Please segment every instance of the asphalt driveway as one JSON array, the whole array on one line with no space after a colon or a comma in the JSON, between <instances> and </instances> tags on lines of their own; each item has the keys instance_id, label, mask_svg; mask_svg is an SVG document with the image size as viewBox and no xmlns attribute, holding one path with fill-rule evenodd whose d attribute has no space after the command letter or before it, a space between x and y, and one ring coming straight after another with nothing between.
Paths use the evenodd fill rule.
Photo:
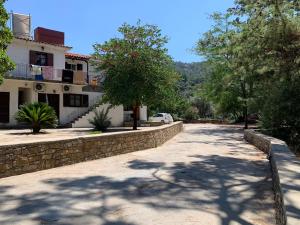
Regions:
<instances>
[{"instance_id":1,"label":"asphalt driveway","mask_svg":"<svg viewBox=\"0 0 300 225\"><path fill-rule=\"evenodd\" d=\"M72 165L8 178L0 179L0 223L9 225L18 224L22 225L33 224L59 224L128 225L188 225L241 224L245 225L254 224L275 224L275 217L271 177L269 165L264 154L250 145L244 142L241 130L229 126L207 125L185 125L185 131L157 149L153 149Z\"/></svg>"}]
</instances>

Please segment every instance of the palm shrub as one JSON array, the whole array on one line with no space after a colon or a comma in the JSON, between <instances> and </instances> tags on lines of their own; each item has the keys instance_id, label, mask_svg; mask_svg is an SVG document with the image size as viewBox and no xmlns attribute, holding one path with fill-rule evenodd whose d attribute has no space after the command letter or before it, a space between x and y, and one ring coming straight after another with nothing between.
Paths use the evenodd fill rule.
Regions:
<instances>
[{"instance_id":1,"label":"palm shrub","mask_svg":"<svg viewBox=\"0 0 300 225\"><path fill-rule=\"evenodd\" d=\"M41 128L52 127L56 127L58 123L58 118L57 118L55 110L50 106L46 103L34 102L35 103L30 103L22 105L16 115L16 120L19 122L28 123L26 124L32 125L31 126L33 133L39 133L41 129Z\"/></svg>"},{"instance_id":2,"label":"palm shrub","mask_svg":"<svg viewBox=\"0 0 300 225\"><path fill-rule=\"evenodd\" d=\"M95 116L94 118L89 120L89 123L93 125L95 129L95 130L102 131L106 131L109 126L110 126L111 122L110 119L112 119L108 117L108 112L109 114L110 107L109 107L105 109L107 110L101 109L103 110L99 111L96 109L94 110Z\"/></svg>"}]
</instances>

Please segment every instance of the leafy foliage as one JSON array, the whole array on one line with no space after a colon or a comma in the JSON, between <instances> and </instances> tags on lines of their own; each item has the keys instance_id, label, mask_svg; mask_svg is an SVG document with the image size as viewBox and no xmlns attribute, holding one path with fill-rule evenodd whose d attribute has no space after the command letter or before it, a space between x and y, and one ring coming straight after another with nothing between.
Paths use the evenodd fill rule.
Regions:
<instances>
[{"instance_id":1,"label":"leafy foliage","mask_svg":"<svg viewBox=\"0 0 300 225\"><path fill-rule=\"evenodd\" d=\"M198 114L199 112L197 108L192 106L191 106L187 108L184 114L184 119L189 120L194 120L198 119Z\"/></svg>"},{"instance_id":2,"label":"leafy foliage","mask_svg":"<svg viewBox=\"0 0 300 225\"><path fill-rule=\"evenodd\" d=\"M26 123L32 126L33 133L39 133L41 129L41 128L52 127L56 127L58 123L58 121L55 110L47 104L45 103L34 102L36 103L29 103L21 106L19 110L16 115L16 121Z\"/></svg>"},{"instance_id":3,"label":"leafy foliage","mask_svg":"<svg viewBox=\"0 0 300 225\"><path fill-rule=\"evenodd\" d=\"M202 37L197 46L198 53L205 56L213 69L203 88L203 95L212 102L219 113L237 115L243 114L245 117L250 113L254 112L260 115L263 127L270 130L274 135L286 137L286 141L295 145L300 142L299 136L300 132L299 119L300 109L299 105L300 73L300 14L299 1L291 0L251 1L237 0L235 7L228 9L226 13L212 15L216 25Z\"/></svg>"},{"instance_id":4,"label":"leafy foliage","mask_svg":"<svg viewBox=\"0 0 300 225\"><path fill-rule=\"evenodd\" d=\"M9 16L4 7L4 4L5 0L1 0L3 1L0 1L0 85L3 81L3 77L6 72L13 69L14 68L14 64L13 63L7 55L6 51L8 45L11 41L13 37L13 36L10 30L6 25L9 18Z\"/></svg>"},{"instance_id":5,"label":"leafy foliage","mask_svg":"<svg viewBox=\"0 0 300 225\"><path fill-rule=\"evenodd\" d=\"M96 116L92 119L88 121L95 127L95 130L100 131L106 131L107 129L111 124L111 118L108 117L108 112L109 114L110 107L108 107L105 110L103 109L100 111L99 112L96 108L94 111L95 115Z\"/></svg>"},{"instance_id":6,"label":"leafy foliage","mask_svg":"<svg viewBox=\"0 0 300 225\"><path fill-rule=\"evenodd\" d=\"M95 53L92 55L96 61L94 66L105 73L106 77L104 84L104 100L114 105L120 105L133 106L134 110L134 130L137 126L137 110L139 106L146 105L152 107L169 105L177 95L177 91L176 84L179 78L173 67L172 61L170 57L167 53L167 49L164 47L167 42L167 38L161 35L161 31L157 26L149 25L143 25L139 22L134 26L127 24L122 25L118 30L122 36L121 38L113 38L103 44L94 44Z\"/></svg>"}]
</instances>

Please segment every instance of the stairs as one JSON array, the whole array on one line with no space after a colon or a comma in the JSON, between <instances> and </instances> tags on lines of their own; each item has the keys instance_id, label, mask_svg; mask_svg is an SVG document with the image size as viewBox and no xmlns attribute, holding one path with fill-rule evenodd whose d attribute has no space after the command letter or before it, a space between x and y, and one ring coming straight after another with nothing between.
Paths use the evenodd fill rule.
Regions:
<instances>
[{"instance_id":1,"label":"stairs","mask_svg":"<svg viewBox=\"0 0 300 225\"><path fill-rule=\"evenodd\" d=\"M94 118L95 115L94 110L101 111L102 109L106 110L110 105L109 104L105 104L101 105L97 104L99 105L96 105L91 109L87 112L68 124L68 127L77 128L93 128L93 124L92 126L89 122L90 119ZM123 126L124 118L124 111L123 106L117 106L110 109L108 115L111 121L111 126Z\"/></svg>"}]
</instances>

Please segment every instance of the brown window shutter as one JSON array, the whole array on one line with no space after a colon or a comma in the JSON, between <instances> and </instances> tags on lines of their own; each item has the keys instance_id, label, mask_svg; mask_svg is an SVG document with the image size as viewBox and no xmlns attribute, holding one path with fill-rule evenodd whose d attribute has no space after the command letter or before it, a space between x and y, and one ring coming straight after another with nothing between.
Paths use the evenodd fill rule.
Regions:
<instances>
[{"instance_id":1,"label":"brown window shutter","mask_svg":"<svg viewBox=\"0 0 300 225\"><path fill-rule=\"evenodd\" d=\"M29 64L36 64L36 52L34 51L30 51L29 54Z\"/></svg>"},{"instance_id":2,"label":"brown window shutter","mask_svg":"<svg viewBox=\"0 0 300 225\"><path fill-rule=\"evenodd\" d=\"M82 106L85 107L89 107L89 95L82 95Z\"/></svg>"},{"instance_id":3,"label":"brown window shutter","mask_svg":"<svg viewBox=\"0 0 300 225\"><path fill-rule=\"evenodd\" d=\"M66 107L70 106L70 94L63 94L63 106Z\"/></svg>"},{"instance_id":4,"label":"brown window shutter","mask_svg":"<svg viewBox=\"0 0 300 225\"><path fill-rule=\"evenodd\" d=\"M53 54L48 53L47 56L47 61L48 59L47 65L49 66L53 66Z\"/></svg>"}]
</instances>

